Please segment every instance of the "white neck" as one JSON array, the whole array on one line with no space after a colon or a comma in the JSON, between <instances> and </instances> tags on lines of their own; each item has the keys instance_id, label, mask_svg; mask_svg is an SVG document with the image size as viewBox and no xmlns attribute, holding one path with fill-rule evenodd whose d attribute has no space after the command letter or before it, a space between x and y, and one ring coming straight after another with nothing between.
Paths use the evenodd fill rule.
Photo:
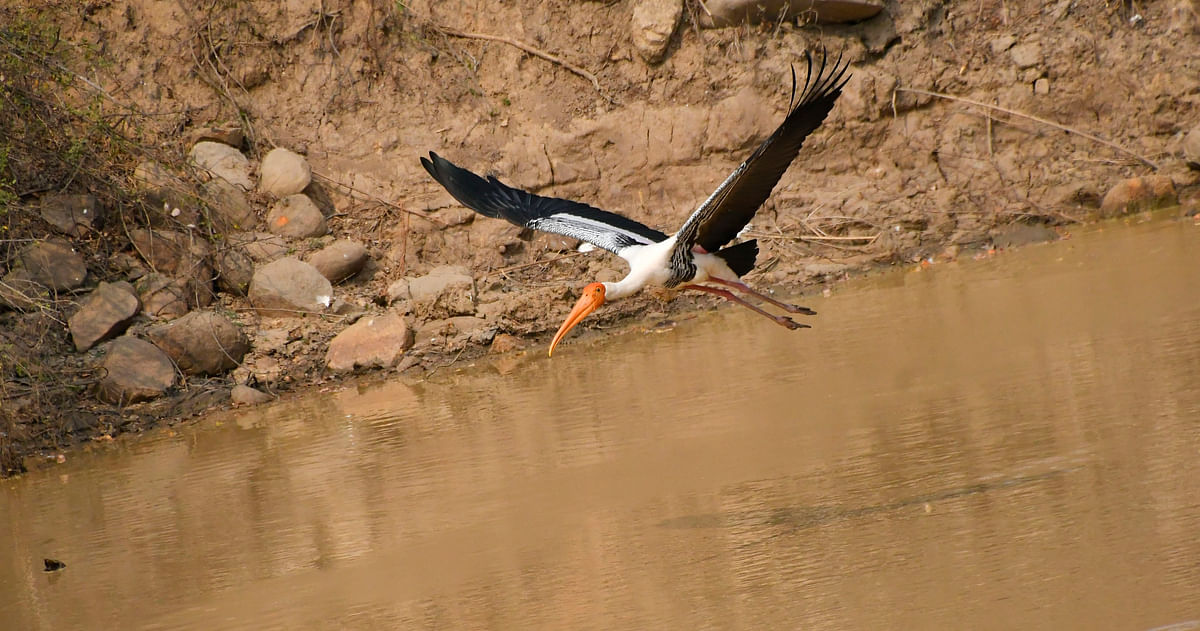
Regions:
<instances>
[{"instance_id":1,"label":"white neck","mask_svg":"<svg viewBox=\"0 0 1200 631\"><path fill-rule=\"evenodd\" d=\"M602 283L605 288L605 301L618 300L627 297L637 292L644 286L644 282L630 274L618 282L606 282Z\"/></svg>"}]
</instances>

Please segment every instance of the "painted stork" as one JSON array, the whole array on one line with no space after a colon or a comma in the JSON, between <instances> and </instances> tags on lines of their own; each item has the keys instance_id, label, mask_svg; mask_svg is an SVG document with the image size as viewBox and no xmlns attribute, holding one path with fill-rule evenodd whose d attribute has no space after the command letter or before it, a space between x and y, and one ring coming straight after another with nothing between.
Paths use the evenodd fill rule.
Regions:
<instances>
[{"instance_id":1,"label":"painted stork","mask_svg":"<svg viewBox=\"0 0 1200 631\"><path fill-rule=\"evenodd\" d=\"M626 217L571 200L542 196L507 186L491 176L484 178L457 166L433 152L420 160L424 168L459 202L484 216L504 219L516 225L575 238L614 253L629 262L629 273L619 282L589 283L549 345L550 356L568 331L607 301L625 298L649 285L703 291L746 307L792 330L808 326L785 316L772 314L730 292L734 290L793 314L816 315L811 309L777 301L750 288L739 279L754 267L758 249L754 240L728 245L745 228L799 152L805 138L820 125L832 109L849 77L840 57L828 68L824 55L814 79L812 56L807 56L807 78L799 99L795 99L796 78L792 72L793 95L788 114L779 127L700 205L677 232L671 236Z\"/></svg>"}]
</instances>

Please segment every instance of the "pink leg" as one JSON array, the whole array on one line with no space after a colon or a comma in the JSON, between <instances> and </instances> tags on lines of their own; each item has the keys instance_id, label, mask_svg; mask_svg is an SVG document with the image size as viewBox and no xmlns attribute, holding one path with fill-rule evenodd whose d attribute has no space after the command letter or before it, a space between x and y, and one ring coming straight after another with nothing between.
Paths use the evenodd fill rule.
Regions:
<instances>
[{"instance_id":1,"label":"pink leg","mask_svg":"<svg viewBox=\"0 0 1200 631\"><path fill-rule=\"evenodd\" d=\"M749 286L743 283L724 280L710 277L708 281L734 288L744 293L748 294L784 310L790 313L797 313L815 316L816 312L808 308L778 301L753 289Z\"/></svg>"},{"instance_id":2,"label":"pink leg","mask_svg":"<svg viewBox=\"0 0 1200 631\"><path fill-rule=\"evenodd\" d=\"M785 316L777 316L767 312L756 306L738 297L729 291L701 285L683 285L681 289L690 289L704 292L719 296L737 304L741 305L763 316L768 318L785 327L792 330L800 328L810 328L809 325L798 323L791 319Z\"/></svg>"}]
</instances>

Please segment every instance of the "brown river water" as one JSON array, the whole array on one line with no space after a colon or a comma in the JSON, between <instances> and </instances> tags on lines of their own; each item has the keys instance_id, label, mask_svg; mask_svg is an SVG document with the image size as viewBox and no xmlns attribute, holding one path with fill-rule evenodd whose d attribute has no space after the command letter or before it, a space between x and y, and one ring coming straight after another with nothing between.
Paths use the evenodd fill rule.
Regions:
<instances>
[{"instance_id":1,"label":"brown river water","mask_svg":"<svg viewBox=\"0 0 1200 631\"><path fill-rule=\"evenodd\" d=\"M0 483L0 629L1032 629L1200 630L1200 225L1160 220L1077 230L1071 238L986 259L887 272L835 287L832 296L800 299L819 312L812 330L789 332L731 305L658 330L573 336L549 361L539 345L522 358L483 358L472 367L442 370L426 382L385 381L222 415L146 438L69 454L67 463ZM42 557L61 559L67 568L46 574Z\"/></svg>"}]
</instances>

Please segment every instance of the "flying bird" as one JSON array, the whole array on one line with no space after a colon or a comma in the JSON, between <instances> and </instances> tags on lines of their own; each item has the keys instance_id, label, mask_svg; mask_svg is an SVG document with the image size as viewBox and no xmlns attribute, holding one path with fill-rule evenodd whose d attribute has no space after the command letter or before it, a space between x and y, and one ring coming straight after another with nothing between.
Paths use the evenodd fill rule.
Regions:
<instances>
[{"instance_id":1,"label":"flying bird","mask_svg":"<svg viewBox=\"0 0 1200 631\"><path fill-rule=\"evenodd\" d=\"M699 206L674 235L668 235L629 218L576 201L542 196L507 186L492 176L485 178L459 167L433 152L420 160L424 168L459 202L484 216L504 219L516 225L575 238L614 253L628 262L629 272L620 282L590 282L551 342L549 356L569 330L606 302L625 298L650 285L711 293L746 307L790 329L809 327L786 316L772 314L736 295L733 290L793 314L816 315L810 308L780 302L749 287L739 279L754 268L759 248L753 239L730 245L751 220L797 155L805 139L827 118L849 77L840 57L830 67L824 55L814 77L812 56L807 56L807 77L799 99L795 99L796 79L792 72L793 95L788 114L778 128Z\"/></svg>"}]
</instances>

